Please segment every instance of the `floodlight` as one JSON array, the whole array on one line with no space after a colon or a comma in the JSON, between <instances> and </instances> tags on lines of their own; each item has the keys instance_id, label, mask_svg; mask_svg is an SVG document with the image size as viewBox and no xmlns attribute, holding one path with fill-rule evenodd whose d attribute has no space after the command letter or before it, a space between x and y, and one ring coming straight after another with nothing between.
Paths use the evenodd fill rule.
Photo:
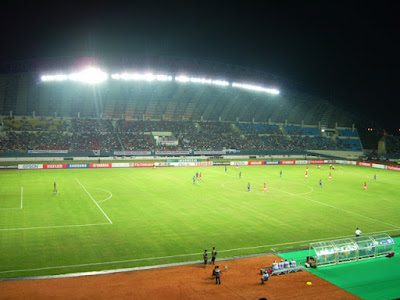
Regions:
<instances>
[{"instance_id":1,"label":"floodlight","mask_svg":"<svg viewBox=\"0 0 400 300\"><path fill-rule=\"evenodd\" d=\"M190 78L186 76L176 76L175 79L175 81L182 82L189 82L190 80Z\"/></svg>"},{"instance_id":2,"label":"floodlight","mask_svg":"<svg viewBox=\"0 0 400 300\"><path fill-rule=\"evenodd\" d=\"M232 85L232 87L236 87L250 90L259 91L265 92L273 94L278 94L280 93L279 90L275 89L267 88L260 86L247 84L241 83L237 83L233 82Z\"/></svg>"},{"instance_id":3,"label":"floodlight","mask_svg":"<svg viewBox=\"0 0 400 300\"><path fill-rule=\"evenodd\" d=\"M135 80L152 81L156 80L157 81L170 81L172 80L172 76L164 75L155 75L151 73L147 73L143 74L139 73L123 73L121 74L113 74L112 73L111 78L117 80Z\"/></svg>"},{"instance_id":4,"label":"floodlight","mask_svg":"<svg viewBox=\"0 0 400 300\"><path fill-rule=\"evenodd\" d=\"M61 81L69 79L67 75L58 74L56 75L45 75L41 76L41 80L44 81Z\"/></svg>"},{"instance_id":5,"label":"floodlight","mask_svg":"<svg viewBox=\"0 0 400 300\"><path fill-rule=\"evenodd\" d=\"M108 75L99 69L91 67L90 67L78 73L74 73L69 75L68 78L73 81L78 81L91 84L96 84L105 81L108 77Z\"/></svg>"}]
</instances>

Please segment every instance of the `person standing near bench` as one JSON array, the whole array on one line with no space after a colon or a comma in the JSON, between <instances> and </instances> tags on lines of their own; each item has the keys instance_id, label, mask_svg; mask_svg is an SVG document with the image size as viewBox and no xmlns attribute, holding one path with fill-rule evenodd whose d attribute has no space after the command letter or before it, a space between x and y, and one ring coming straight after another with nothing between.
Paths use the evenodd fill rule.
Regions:
<instances>
[{"instance_id":1,"label":"person standing near bench","mask_svg":"<svg viewBox=\"0 0 400 300\"><path fill-rule=\"evenodd\" d=\"M216 251L215 247L213 247L212 252L212 256L211 261L210 263L214 265L215 264L215 260L217 255L217 251Z\"/></svg>"},{"instance_id":2,"label":"person standing near bench","mask_svg":"<svg viewBox=\"0 0 400 300\"><path fill-rule=\"evenodd\" d=\"M203 254L204 266L205 269L207 264L208 258L208 254L206 249Z\"/></svg>"},{"instance_id":3,"label":"person standing near bench","mask_svg":"<svg viewBox=\"0 0 400 300\"><path fill-rule=\"evenodd\" d=\"M361 235L362 231L358 228L357 227L355 233L356 237L359 237Z\"/></svg>"},{"instance_id":4,"label":"person standing near bench","mask_svg":"<svg viewBox=\"0 0 400 300\"><path fill-rule=\"evenodd\" d=\"M264 271L264 272L261 278L261 282L263 285L265 281L268 281L270 275L269 275L267 271Z\"/></svg>"},{"instance_id":5,"label":"person standing near bench","mask_svg":"<svg viewBox=\"0 0 400 300\"><path fill-rule=\"evenodd\" d=\"M220 280L221 274L221 269L220 271L219 266L216 266L214 271L215 271L216 284L220 285L221 283L221 278Z\"/></svg>"}]
</instances>

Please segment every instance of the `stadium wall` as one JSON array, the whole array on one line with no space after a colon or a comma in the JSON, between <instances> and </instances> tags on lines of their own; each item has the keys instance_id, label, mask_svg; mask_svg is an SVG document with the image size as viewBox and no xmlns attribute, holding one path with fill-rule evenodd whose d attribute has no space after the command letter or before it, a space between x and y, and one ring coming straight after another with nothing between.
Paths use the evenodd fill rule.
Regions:
<instances>
[{"instance_id":1,"label":"stadium wall","mask_svg":"<svg viewBox=\"0 0 400 300\"><path fill-rule=\"evenodd\" d=\"M159 167L199 167L228 165L235 166L250 166L273 165L292 165L325 164L339 164L354 165L396 171L400 171L400 167L381 164L363 162L342 160L296 160L274 161L235 161L219 162L205 161L205 162L185 159L181 160L175 160L177 161L165 162L151 162L101 163L71 163L65 164L61 163L57 164L20 164L4 166L0 166L0 170L5 170L16 169L21 170L44 169L71 169L94 168L116 168Z\"/></svg>"},{"instance_id":2,"label":"stadium wall","mask_svg":"<svg viewBox=\"0 0 400 300\"><path fill-rule=\"evenodd\" d=\"M324 150L308 150L307 153L311 155L319 155L325 157L340 158L344 158L350 160L356 160L363 156L363 151L342 151Z\"/></svg>"}]
</instances>

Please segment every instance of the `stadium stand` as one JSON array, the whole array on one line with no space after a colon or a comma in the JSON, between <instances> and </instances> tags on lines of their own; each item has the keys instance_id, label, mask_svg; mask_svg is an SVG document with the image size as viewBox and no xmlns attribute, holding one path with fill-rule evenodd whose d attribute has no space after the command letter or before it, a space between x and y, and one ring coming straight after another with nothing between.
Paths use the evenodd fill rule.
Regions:
<instances>
[{"instance_id":1,"label":"stadium stand","mask_svg":"<svg viewBox=\"0 0 400 300\"><path fill-rule=\"evenodd\" d=\"M391 156L396 156L396 157L400 155L400 136L396 136L388 135L385 138L386 144L386 148L387 154L389 154Z\"/></svg>"},{"instance_id":2,"label":"stadium stand","mask_svg":"<svg viewBox=\"0 0 400 300\"><path fill-rule=\"evenodd\" d=\"M357 132L350 129L357 117L322 98L305 92L294 82L255 70L216 62L158 56L154 57L118 59L114 57L103 57L102 64L124 69L134 66L136 70L147 70L150 62L153 70L159 70L171 74L179 74L181 70L207 78L225 78L231 82L244 80L267 86L281 86L284 92L276 95L227 86L185 83L174 80L168 82L111 80L95 86L73 82L41 82L39 75L45 66L50 70L74 64L71 58L53 59L11 64L0 76L0 115L5 120L1 137L1 151L22 151L33 147L32 140L41 144L35 148L47 148L68 149L72 151L100 150L107 151L131 149L150 150L170 149L179 150L215 150L232 149L244 151L278 151L333 150L358 150L362 148ZM178 145L166 147L158 144L153 132L168 132ZM321 133L322 126L337 133L331 136ZM47 141L44 136L49 132L59 133L59 139L49 134ZM21 136L26 136L29 142L21 141ZM17 143L11 147L9 140ZM17 135L9 134L16 131Z\"/></svg>"}]
</instances>

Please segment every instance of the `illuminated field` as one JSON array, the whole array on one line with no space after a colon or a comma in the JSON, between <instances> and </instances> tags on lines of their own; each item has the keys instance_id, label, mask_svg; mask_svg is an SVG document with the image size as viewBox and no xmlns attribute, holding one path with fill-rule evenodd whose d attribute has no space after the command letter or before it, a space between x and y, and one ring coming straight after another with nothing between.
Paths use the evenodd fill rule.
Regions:
<instances>
[{"instance_id":1,"label":"illuminated field","mask_svg":"<svg viewBox=\"0 0 400 300\"><path fill-rule=\"evenodd\" d=\"M309 179L304 178L305 166L276 166L229 167L226 173L223 167L183 168L155 168L112 169L1 171L0 226L0 278L93 271L180 262L200 261L202 252L216 245L219 258L270 252L305 247L312 241L354 236L355 227L359 227L365 235L383 231L393 235L400 234L399 172L352 166L346 166L330 171L328 165L322 165L320 170L315 165L309 166ZM196 172L202 172L202 180L193 185L192 178ZM59 191L57 195L53 195L53 182L57 182ZM364 182L368 182L368 191L363 190ZM264 182L268 188L267 192L262 191ZM247 191L247 183L251 183L251 192ZM328 173L332 171L332 180L328 180ZM378 181L372 180L375 173ZM319 179L324 182L320 188ZM282 169L283 176L278 175Z\"/></svg>"}]
</instances>

